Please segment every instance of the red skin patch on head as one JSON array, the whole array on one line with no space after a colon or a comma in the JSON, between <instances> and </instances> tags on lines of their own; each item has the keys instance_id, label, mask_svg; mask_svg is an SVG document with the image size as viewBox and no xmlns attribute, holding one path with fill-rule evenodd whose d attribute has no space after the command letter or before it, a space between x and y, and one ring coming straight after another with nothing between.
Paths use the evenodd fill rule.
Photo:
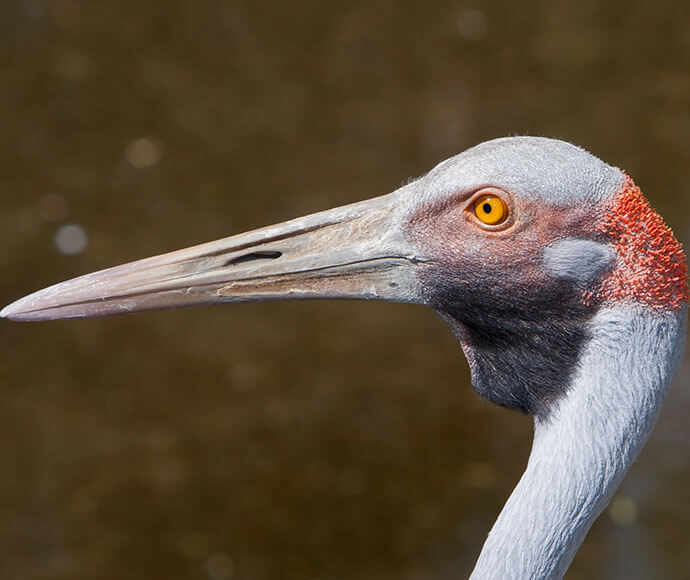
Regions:
<instances>
[{"instance_id":1,"label":"red skin patch on head","mask_svg":"<svg viewBox=\"0 0 690 580\"><path fill-rule=\"evenodd\" d=\"M601 222L597 225L597 229L612 241L619 256L618 267L604 280L600 296L605 300L638 302L654 308L677 309L687 303L689 298L686 260L681 246L669 228L651 206L631 179L627 177L622 188L615 194L612 205ZM585 301L591 297L586 295Z\"/></svg>"}]
</instances>

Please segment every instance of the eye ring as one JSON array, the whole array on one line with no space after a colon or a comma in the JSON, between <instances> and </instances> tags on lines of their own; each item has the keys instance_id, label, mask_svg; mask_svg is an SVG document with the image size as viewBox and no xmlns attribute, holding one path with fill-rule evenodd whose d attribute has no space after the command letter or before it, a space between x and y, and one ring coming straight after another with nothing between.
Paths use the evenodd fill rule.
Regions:
<instances>
[{"instance_id":1,"label":"eye ring","mask_svg":"<svg viewBox=\"0 0 690 580\"><path fill-rule=\"evenodd\" d=\"M505 200L505 195L500 191L493 188L487 188L478 191L468 205L467 210L478 223L484 228L495 229L501 228L506 225L510 217L510 211L508 205Z\"/></svg>"}]
</instances>

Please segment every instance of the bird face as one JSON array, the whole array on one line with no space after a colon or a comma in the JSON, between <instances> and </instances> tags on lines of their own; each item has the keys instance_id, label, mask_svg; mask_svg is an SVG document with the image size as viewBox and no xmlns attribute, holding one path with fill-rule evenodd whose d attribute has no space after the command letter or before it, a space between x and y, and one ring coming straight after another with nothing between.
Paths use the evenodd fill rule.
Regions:
<instances>
[{"instance_id":1,"label":"bird face","mask_svg":"<svg viewBox=\"0 0 690 580\"><path fill-rule=\"evenodd\" d=\"M520 136L486 142L440 164L428 174L390 194L228 238L90 274L37 292L8 306L0 314L11 319L32 320L97 316L199 304L280 299L336 298L372 299L425 304L437 310L455 332L470 362L475 389L482 397L504 406L543 415L567 388L589 334L588 322L603 305L630 301L654 308L677 308L688 298L684 257L674 237L625 175L581 149L561 141Z\"/></svg>"},{"instance_id":2,"label":"bird face","mask_svg":"<svg viewBox=\"0 0 690 580\"><path fill-rule=\"evenodd\" d=\"M601 294L597 291L605 275L616 267L615 251L596 225L625 177L618 171L572 145L538 139L504 139L484 144L440 165L426 177L428 192L448 191L453 193L440 197L429 194L410 216L408 235L423 252L426 262L419 269L423 302L435 308L454 331L470 363L474 388L480 396L500 405L543 415L567 388L589 334L587 324L601 304ZM486 196L497 199L501 220L486 222Z\"/></svg>"},{"instance_id":3,"label":"bird face","mask_svg":"<svg viewBox=\"0 0 690 580\"><path fill-rule=\"evenodd\" d=\"M473 386L480 396L500 405L545 416L571 384L578 362L592 330L590 322L600 308L632 303L659 310L679 308L688 298L687 273L682 248L627 175L578 148L562 142L532 138L499 139L481 145L441 164L425 177L426 201L418 205L410 216L408 234L426 259L418 271L423 302L435 308L450 326L464 349L472 371ZM500 220L486 219L494 209L484 205L489 196L498 200Z\"/></svg>"}]
</instances>

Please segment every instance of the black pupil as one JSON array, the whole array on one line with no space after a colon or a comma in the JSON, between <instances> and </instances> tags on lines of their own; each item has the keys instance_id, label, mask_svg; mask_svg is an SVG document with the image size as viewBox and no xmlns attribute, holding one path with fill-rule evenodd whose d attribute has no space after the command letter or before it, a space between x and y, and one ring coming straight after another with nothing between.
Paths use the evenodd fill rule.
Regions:
<instances>
[{"instance_id":1,"label":"black pupil","mask_svg":"<svg viewBox=\"0 0 690 580\"><path fill-rule=\"evenodd\" d=\"M483 211L487 214L491 213L492 209L491 203L485 202L482 207Z\"/></svg>"}]
</instances>

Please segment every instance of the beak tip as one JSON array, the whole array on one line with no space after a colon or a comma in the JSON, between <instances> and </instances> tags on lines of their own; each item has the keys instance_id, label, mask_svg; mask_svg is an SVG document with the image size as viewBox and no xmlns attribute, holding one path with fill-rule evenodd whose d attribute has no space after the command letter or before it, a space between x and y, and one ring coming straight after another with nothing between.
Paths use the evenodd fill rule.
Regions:
<instances>
[{"instance_id":1,"label":"beak tip","mask_svg":"<svg viewBox=\"0 0 690 580\"><path fill-rule=\"evenodd\" d=\"M15 301L0 310L0 318L3 318L14 321L29 321L42 319L38 312L33 310L27 303L26 297Z\"/></svg>"},{"instance_id":2,"label":"beak tip","mask_svg":"<svg viewBox=\"0 0 690 580\"><path fill-rule=\"evenodd\" d=\"M17 302L14 302L0 310L0 318L5 318L11 320L15 320L18 313L15 306Z\"/></svg>"}]
</instances>

